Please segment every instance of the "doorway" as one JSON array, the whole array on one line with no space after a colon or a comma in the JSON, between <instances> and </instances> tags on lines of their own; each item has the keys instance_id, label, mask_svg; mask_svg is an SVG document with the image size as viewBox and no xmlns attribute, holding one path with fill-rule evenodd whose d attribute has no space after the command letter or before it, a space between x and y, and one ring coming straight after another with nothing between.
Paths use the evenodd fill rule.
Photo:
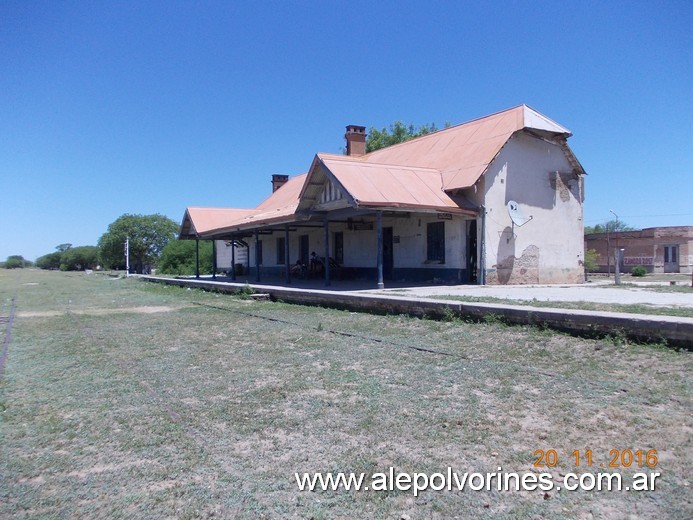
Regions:
<instances>
[{"instance_id":1,"label":"doorway","mask_svg":"<svg viewBox=\"0 0 693 520\"><path fill-rule=\"evenodd\" d=\"M468 283L473 284L478 283L478 257L477 234L477 220L470 220L467 224L467 267Z\"/></svg>"},{"instance_id":2,"label":"doorway","mask_svg":"<svg viewBox=\"0 0 693 520\"><path fill-rule=\"evenodd\" d=\"M679 249L678 245L665 245L664 248L664 273L679 273L679 262L678 264L679 256Z\"/></svg>"},{"instance_id":3,"label":"doorway","mask_svg":"<svg viewBox=\"0 0 693 520\"><path fill-rule=\"evenodd\" d=\"M393 236L393 227L383 227L383 278L387 280L393 280L394 274L394 259Z\"/></svg>"},{"instance_id":4,"label":"doorway","mask_svg":"<svg viewBox=\"0 0 693 520\"><path fill-rule=\"evenodd\" d=\"M310 256L309 239L309 235L299 235L299 259L306 265L308 264Z\"/></svg>"},{"instance_id":5,"label":"doorway","mask_svg":"<svg viewBox=\"0 0 693 520\"><path fill-rule=\"evenodd\" d=\"M343 232L335 232L333 235L333 246L334 250L333 255L335 261L339 266L343 265L344 261L344 236Z\"/></svg>"}]
</instances>

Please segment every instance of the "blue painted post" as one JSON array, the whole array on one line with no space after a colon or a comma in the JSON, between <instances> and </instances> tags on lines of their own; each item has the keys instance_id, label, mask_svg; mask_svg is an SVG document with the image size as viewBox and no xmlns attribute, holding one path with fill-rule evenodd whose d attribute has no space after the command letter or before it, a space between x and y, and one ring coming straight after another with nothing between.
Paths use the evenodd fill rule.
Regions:
<instances>
[{"instance_id":1,"label":"blue painted post","mask_svg":"<svg viewBox=\"0 0 693 520\"><path fill-rule=\"evenodd\" d=\"M485 206L482 205L481 208L482 215L481 216L481 237L480 244L481 248L480 253L480 263L478 271L479 272L478 279L479 277L478 284L481 285L486 285L486 241L485 237L486 229L486 213Z\"/></svg>"},{"instance_id":2,"label":"blue painted post","mask_svg":"<svg viewBox=\"0 0 693 520\"><path fill-rule=\"evenodd\" d=\"M324 250L325 254L324 255L325 260L324 263L324 269L325 285L326 287L331 285L330 276L329 246L329 224L327 216L325 216L324 223L324 241L325 245Z\"/></svg>"},{"instance_id":3,"label":"blue painted post","mask_svg":"<svg viewBox=\"0 0 693 520\"><path fill-rule=\"evenodd\" d=\"M235 261L235 240L232 234L231 239L231 244L232 249L231 254L231 277L232 281L236 280L235 266L236 262Z\"/></svg>"},{"instance_id":4,"label":"blue painted post","mask_svg":"<svg viewBox=\"0 0 693 520\"><path fill-rule=\"evenodd\" d=\"M285 280L287 284L291 283L290 269L291 269L290 259L289 238L289 226L288 223L285 227L285 252L284 250L286 273Z\"/></svg>"},{"instance_id":5,"label":"blue painted post","mask_svg":"<svg viewBox=\"0 0 693 520\"><path fill-rule=\"evenodd\" d=\"M196 278L199 279L200 278L199 265L199 239L196 238L196 264L195 262L196 267L195 270L196 274Z\"/></svg>"},{"instance_id":6,"label":"blue painted post","mask_svg":"<svg viewBox=\"0 0 693 520\"><path fill-rule=\"evenodd\" d=\"M382 211L378 210L376 213L376 222L377 244L377 289L384 289L383 268L383 241L382 218Z\"/></svg>"},{"instance_id":7,"label":"blue painted post","mask_svg":"<svg viewBox=\"0 0 693 520\"><path fill-rule=\"evenodd\" d=\"M256 281L260 283L260 262L259 253L260 249L259 236L259 231L257 228L255 231L255 253L256 275Z\"/></svg>"},{"instance_id":8,"label":"blue painted post","mask_svg":"<svg viewBox=\"0 0 693 520\"><path fill-rule=\"evenodd\" d=\"M216 279L217 266L216 249L216 240L212 240L213 258L213 264L212 271L213 271L212 275L212 279Z\"/></svg>"}]
</instances>

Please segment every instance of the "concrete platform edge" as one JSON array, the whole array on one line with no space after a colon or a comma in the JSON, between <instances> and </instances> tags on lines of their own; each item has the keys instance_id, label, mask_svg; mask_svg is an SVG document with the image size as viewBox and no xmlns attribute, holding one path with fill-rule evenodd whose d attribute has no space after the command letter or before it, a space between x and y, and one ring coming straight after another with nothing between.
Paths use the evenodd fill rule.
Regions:
<instances>
[{"instance_id":1,"label":"concrete platform edge","mask_svg":"<svg viewBox=\"0 0 693 520\"><path fill-rule=\"evenodd\" d=\"M357 311L393 314L407 314L422 317L442 318L451 315L481 320L490 315L499 316L505 323L542 326L573 334L591 336L622 335L634 340L646 342L650 341L657 342L664 340L671 346L693 349L693 318L580 310L485 303L471 303L423 298L303 289L257 284L249 284L255 291L269 294L271 299L295 304L323 306ZM151 276L140 276L145 281L231 294L238 292L248 284L194 279L176 279Z\"/></svg>"}]
</instances>

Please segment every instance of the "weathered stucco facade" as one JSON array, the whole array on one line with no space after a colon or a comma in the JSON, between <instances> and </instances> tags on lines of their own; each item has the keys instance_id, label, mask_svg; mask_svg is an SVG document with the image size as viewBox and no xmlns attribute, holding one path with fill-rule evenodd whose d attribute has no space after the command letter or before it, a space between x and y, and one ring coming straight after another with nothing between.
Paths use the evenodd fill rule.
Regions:
<instances>
[{"instance_id":1,"label":"weathered stucco facade","mask_svg":"<svg viewBox=\"0 0 693 520\"><path fill-rule=\"evenodd\" d=\"M486 254L487 284L580 283L584 281L583 214L583 177L575 172L559 145L525 134L517 134L511 138L491 164L482 180L486 215ZM507 203L512 200L520 204L526 216L533 218L521 226L514 226L507 209Z\"/></svg>"},{"instance_id":2,"label":"weathered stucco facade","mask_svg":"<svg viewBox=\"0 0 693 520\"><path fill-rule=\"evenodd\" d=\"M225 219L223 209L187 208L183 221L180 238L217 239L217 269L232 272L231 263L245 263L244 272L259 279L266 276L291 278L291 265L309 263L312 252L331 268L324 271L326 285L333 279L375 279L379 288L388 280L422 282L513 284L552 283L581 283L584 279L583 207L584 171L567 144L570 131L525 105L514 108L370 153L365 153L365 127L347 126L347 155L316 154L308 173L293 177L273 175L273 194L253 210L229 209ZM235 250L225 244L236 243Z\"/></svg>"}]
</instances>

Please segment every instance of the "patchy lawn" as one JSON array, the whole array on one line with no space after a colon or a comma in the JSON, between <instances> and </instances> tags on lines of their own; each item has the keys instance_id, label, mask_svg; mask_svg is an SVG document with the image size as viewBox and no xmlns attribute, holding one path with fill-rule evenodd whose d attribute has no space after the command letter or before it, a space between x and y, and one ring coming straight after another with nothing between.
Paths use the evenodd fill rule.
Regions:
<instances>
[{"instance_id":1,"label":"patchy lawn","mask_svg":"<svg viewBox=\"0 0 693 520\"><path fill-rule=\"evenodd\" d=\"M22 270L0 272L0 316L6 316L15 293L17 310L5 373L0 385L0 517L225 518L501 518L691 518L691 353L613 340L586 340L528 327L421 320L402 316L379 316L242 299L98 275ZM532 466L538 450L556 450L559 465L547 469L559 485L567 472L597 472L610 461L609 450L658 450L656 468L612 467L627 477L638 471L661 472L656 491L423 491L416 498L411 491L298 491L294 472L416 472L506 472L543 471ZM594 466L575 468L572 451L592 449Z\"/></svg>"}]
</instances>

